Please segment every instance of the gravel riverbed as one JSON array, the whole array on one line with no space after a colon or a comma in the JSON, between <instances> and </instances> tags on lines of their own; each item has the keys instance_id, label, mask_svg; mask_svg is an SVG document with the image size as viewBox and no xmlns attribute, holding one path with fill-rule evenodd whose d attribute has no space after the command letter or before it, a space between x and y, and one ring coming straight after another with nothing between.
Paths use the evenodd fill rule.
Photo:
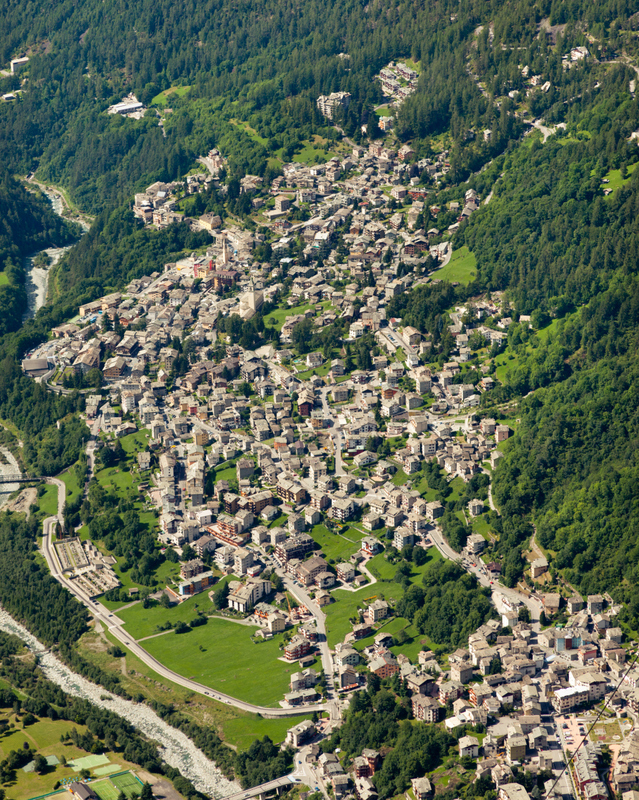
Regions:
<instances>
[{"instance_id":1,"label":"gravel riverbed","mask_svg":"<svg viewBox=\"0 0 639 800\"><path fill-rule=\"evenodd\" d=\"M6 447L0 447L0 453L3 455L0 458L0 475L4 476L15 475L21 475L19 464L11 452ZM18 489L20 485L17 483L5 484L0 484L0 508L5 505L8 500L11 493Z\"/></svg>"},{"instance_id":2,"label":"gravel riverbed","mask_svg":"<svg viewBox=\"0 0 639 800\"><path fill-rule=\"evenodd\" d=\"M186 735L166 723L146 705L133 703L113 695L102 687L94 684L72 671L46 649L44 645L4 610L0 608L0 630L17 635L38 658L40 667L47 678L69 694L85 699L98 706L112 711L125 719L144 735L158 743L162 757L167 764L178 769L182 775L191 781L198 790L215 798L222 798L241 790L239 784L224 777L216 765L201 752Z\"/></svg>"}]
</instances>

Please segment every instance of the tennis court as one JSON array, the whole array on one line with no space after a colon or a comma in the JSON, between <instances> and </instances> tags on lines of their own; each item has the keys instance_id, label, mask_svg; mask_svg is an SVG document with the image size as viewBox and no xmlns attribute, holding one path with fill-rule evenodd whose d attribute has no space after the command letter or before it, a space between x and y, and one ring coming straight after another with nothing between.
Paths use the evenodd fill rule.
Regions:
<instances>
[{"instance_id":1,"label":"tennis court","mask_svg":"<svg viewBox=\"0 0 639 800\"><path fill-rule=\"evenodd\" d=\"M108 780L102 780L97 782L93 782L90 784L91 788L100 799L101 800L117 800L120 791Z\"/></svg>"},{"instance_id":2,"label":"tennis court","mask_svg":"<svg viewBox=\"0 0 639 800\"><path fill-rule=\"evenodd\" d=\"M121 791L129 798L140 794L142 789L142 784L132 773L128 772L114 776L110 778L111 783L117 788L118 792Z\"/></svg>"}]
</instances>

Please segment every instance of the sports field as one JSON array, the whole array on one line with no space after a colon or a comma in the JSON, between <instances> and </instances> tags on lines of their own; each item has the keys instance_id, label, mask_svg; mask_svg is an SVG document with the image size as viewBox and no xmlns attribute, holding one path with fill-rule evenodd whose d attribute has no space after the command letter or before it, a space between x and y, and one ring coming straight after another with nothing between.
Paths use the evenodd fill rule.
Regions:
<instances>
[{"instance_id":1,"label":"sports field","mask_svg":"<svg viewBox=\"0 0 639 800\"><path fill-rule=\"evenodd\" d=\"M98 796L102 800L117 800L121 791L128 798L141 794L142 784L131 772L125 772L111 777L111 778L91 783L91 788Z\"/></svg>"}]
</instances>

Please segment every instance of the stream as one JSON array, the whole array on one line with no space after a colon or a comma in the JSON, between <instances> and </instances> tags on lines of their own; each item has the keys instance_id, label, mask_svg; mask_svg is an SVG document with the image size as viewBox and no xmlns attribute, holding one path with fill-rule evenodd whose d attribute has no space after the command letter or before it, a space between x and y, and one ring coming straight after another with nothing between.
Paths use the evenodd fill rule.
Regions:
<instances>
[{"instance_id":1,"label":"stream","mask_svg":"<svg viewBox=\"0 0 639 800\"><path fill-rule=\"evenodd\" d=\"M66 693L87 700L100 707L110 710L125 719L144 735L158 743L161 756L167 764L178 769L198 790L214 798L222 798L241 790L239 784L224 777L213 761L207 758L185 734L167 724L148 706L123 699L92 683L71 670L45 648L43 644L4 610L0 608L0 630L18 636L37 657L39 665L47 679L60 686Z\"/></svg>"},{"instance_id":2,"label":"stream","mask_svg":"<svg viewBox=\"0 0 639 800\"><path fill-rule=\"evenodd\" d=\"M74 244L59 248L49 248L35 253L25 259L26 280L25 284L28 300L28 306L23 317L23 323L34 317L37 312L46 302L49 276L49 271ZM65 207L61 197L58 193L40 187L50 201L54 211L61 217L65 217ZM34 266L34 260L40 253L46 253L51 260L48 268ZM79 223L86 231L90 226L81 219Z\"/></svg>"}]
</instances>

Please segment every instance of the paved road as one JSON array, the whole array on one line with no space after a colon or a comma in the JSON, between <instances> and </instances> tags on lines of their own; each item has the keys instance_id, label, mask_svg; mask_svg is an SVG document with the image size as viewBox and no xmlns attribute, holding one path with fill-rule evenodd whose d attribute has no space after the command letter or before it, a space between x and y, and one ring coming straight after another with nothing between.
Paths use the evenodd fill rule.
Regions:
<instances>
[{"instance_id":1,"label":"paved road","mask_svg":"<svg viewBox=\"0 0 639 800\"><path fill-rule=\"evenodd\" d=\"M88 607L95 619L101 623L127 648L162 677L191 690L250 713L259 713L262 717L269 718L293 717L301 714L329 712L332 717L335 713L334 703L319 703L293 708L267 708L248 703L212 689L196 681L186 678L171 670L158 661L142 647L124 630L122 621L99 602L88 596L81 587L63 573L53 545L53 537L58 520L62 518L62 510L64 506L64 495L66 487L62 481L53 478L48 480L58 486L58 516L50 517L44 520L42 550L52 575L57 580L75 596L78 601Z\"/></svg>"},{"instance_id":2,"label":"paved road","mask_svg":"<svg viewBox=\"0 0 639 800\"><path fill-rule=\"evenodd\" d=\"M539 621L542 608L541 603L533 597L529 597L515 589L504 586L501 582L490 579L481 568L484 563L480 560L476 560L477 567L470 565L464 568L476 577L481 585L490 589L493 595L493 602L495 602L495 594L500 594L514 602L518 601L522 603L529 609L531 621L534 629L539 630ZM431 539L442 555L448 559L461 563L463 559L462 555L454 551L446 541L440 530L437 528L430 532Z\"/></svg>"},{"instance_id":3,"label":"paved road","mask_svg":"<svg viewBox=\"0 0 639 800\"><path fill-rule=\"evenodd\" d=\"M329 435L333 442L335 461L335 476L338 477L346 473L343 467L342 456L343 434L336 424L336 418L338 413L329 406L327 398L328 393L335 387L330 386L321 389L320 393L322 401L323 411L333 424L328 430ZM344 382L349 384L350 382Z\"/></svg>"}]
</instances>

